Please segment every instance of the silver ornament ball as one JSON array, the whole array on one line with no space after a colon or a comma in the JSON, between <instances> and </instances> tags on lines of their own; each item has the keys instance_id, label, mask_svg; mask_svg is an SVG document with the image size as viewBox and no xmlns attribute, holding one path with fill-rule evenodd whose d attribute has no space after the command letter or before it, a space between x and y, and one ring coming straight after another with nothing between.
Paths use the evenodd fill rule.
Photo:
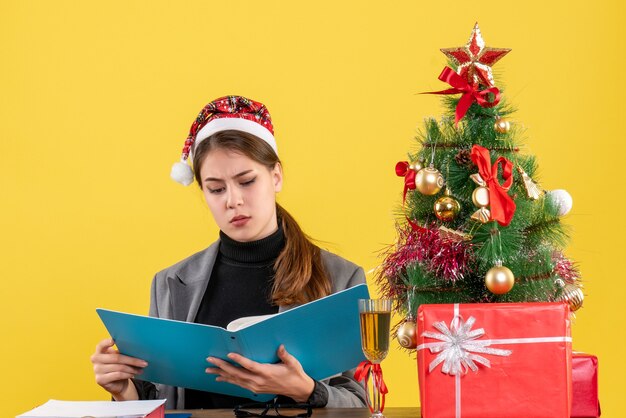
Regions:
<instances>
[{"instance_id":1,"label":"silver ornament ball","mask_svg":"<svg viewBox=\"0 0 626 418\"><path fill-rule=\"evenodd\" d=\"M568 214L571 210L573 205L573 200L570 194L566 190L562 189L557 189L551 191L547 193L547 198L554 204L557 209L559 216L563 216Z\"/></svg>"}]
</instances>

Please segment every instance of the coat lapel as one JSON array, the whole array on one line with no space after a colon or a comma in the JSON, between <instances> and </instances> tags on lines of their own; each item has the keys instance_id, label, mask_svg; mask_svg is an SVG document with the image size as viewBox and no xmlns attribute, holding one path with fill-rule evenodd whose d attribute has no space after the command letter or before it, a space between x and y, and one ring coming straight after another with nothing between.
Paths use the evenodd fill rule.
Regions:
<instances>
[{"instance_id":1,"label":"coat lapel","mask_svg":"<svg viewBox=\"0 0 626 418\"><path fill-rule=\"evenodd\" d=\"M203 252L196 258L179 270L174 277L169 278L169 284L171 296L172 310L172 319L181 321L194 322L196 316L201 302L207 287L210 277L217 255L219 247L219 240L203 251Z\"/></svg>"}]
</instances>

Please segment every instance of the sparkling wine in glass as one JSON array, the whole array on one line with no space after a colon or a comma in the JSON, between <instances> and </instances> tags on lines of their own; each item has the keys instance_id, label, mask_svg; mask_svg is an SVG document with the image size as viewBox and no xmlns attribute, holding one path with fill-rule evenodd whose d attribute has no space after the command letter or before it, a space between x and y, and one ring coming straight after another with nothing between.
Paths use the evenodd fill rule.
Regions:
<instances>
[{"instance_id":1,"label":"sparkling wine in glass","mask_svg":"<svg viewBox=\"0 0 626 418\"><path fill-rule=\"evenodd\" d=\"M379 369L379 364L386 356L389 350L390 330L392 300L388 299L360 299L359 305L361 336L362 347L365 357ZM384 417L381 410L381 394L379 385L382 380L382 372L380 373L380 382L372 370L367 378L372 380L372 389L371 398L371 402L372 418L380 418Z\"/></svg>"}]
</instances>

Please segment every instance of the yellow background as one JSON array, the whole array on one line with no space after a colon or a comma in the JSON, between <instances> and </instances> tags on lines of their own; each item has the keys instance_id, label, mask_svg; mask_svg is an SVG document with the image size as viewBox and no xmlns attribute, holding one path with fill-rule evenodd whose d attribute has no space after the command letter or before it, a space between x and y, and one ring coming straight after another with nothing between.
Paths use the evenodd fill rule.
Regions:
<instances>
[{"instance_id":1,"label":"yellow background","mask_svg":"<svg viewBox=\"0 0 626 418\"><path fill-rule=\"evenodd\" d=\"M600 391L605 418L624 417L624 275L624 122L625 6L619 1L436 2L416 1L215 2L115 1L3 1L0 5L0 175L1 363L0 416L14 416L50 399L108 399L95 383L89 359L96 343L107 335L95 312L96 306L138 313L147 313L150 281L155 272L209 245L218 234L197 188L179 186L168 178L170 166L177 159L193 118L208 100L227 94L241 94L266 103L272 114L287 181L279 199L309 233L329 248L371 270L379 263L377 252L394 240L393 213L401 200L402 180L395 176L393 165L415 147L412 136L424 117L442 114L438 97L414 94L447 87L436 78L447 61L438 48L464 45L476 20L488 46L514 49L494 67L508 100L519 108L513 120L527 128L525 152L537 155L544 189L566 188L574 198L574 208L564 221L574 228L567 254L579 262L586 284L586 300L573 328L576 349L597 354L600 361ZM416 406L419 402L414 358L394 347L384 365L390 389L388 406Z\"/></svg>"}]
</instances>

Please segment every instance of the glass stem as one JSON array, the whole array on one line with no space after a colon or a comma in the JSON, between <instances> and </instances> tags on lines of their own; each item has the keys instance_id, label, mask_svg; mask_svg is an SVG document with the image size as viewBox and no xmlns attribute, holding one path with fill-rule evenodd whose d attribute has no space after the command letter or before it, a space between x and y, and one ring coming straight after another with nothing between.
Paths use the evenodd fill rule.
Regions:
<instances>
[{"instance_id":1,"label":"glass stem","mask_svg":"<svg viewBox=\"0 0 626 418\"><path fill-rule=\"evenodd\" d=\"M378 387L375 375L370 370L370 378L372 386L372 400L373 404L372 406L374 410L373 415L375 417L379 416L381 413L380 409L381 401L380 397L381 395L380 391Z\"/></svg>"},{"instance_id":2,"label":"glass stem","mask_svg":"<svg viewBox=\"0 0 626 418\"><path fill-rule=\"evenodd\" d=\"M374 389L376 392L376 404L375 409L377 414L381 413L380 412L380 391L376 385L374 383Z\"/></svg>"}]
</instances>

